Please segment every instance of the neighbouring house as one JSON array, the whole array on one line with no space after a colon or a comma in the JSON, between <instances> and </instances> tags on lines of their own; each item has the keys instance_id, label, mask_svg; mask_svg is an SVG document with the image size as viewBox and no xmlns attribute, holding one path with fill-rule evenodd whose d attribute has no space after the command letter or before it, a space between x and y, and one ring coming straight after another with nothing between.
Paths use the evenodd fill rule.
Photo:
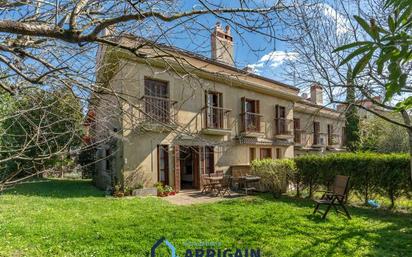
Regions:
<instances>
[{"instance_id":1,"label":"neighbouring house","mask_svg":"<svg viewBox=\"0 0 412 257\"><path fill-rule=\"evenodd\" d=\"M310 100L300 97L298 88L252 73L246 69L239 69L234 66L233 39L228 26L224 29L217 24L211 36L211 59L179 49L157 44L149 48L141 48L136 56L123 49L102 46L97 56L98 68L97 80L102 86L101 92L92 95L90 105L93 115L93 129L89 129L89 140L97 145L94 181L100 188L106 188L129 181L138 181L148 187L157 182L172 186L178 191L182 188L201 188L200 175L219 171L230 172L237 170L248 170L251 160L269 158L292 158L296 155L312 152L342 151L344 118L339 112L322 106L322 88L318 85L312 85ZM132 46L143 40L126 36L116 39ZM149 58L156 54L161 54L163 58Z\"/></svg>"}]
</instances>

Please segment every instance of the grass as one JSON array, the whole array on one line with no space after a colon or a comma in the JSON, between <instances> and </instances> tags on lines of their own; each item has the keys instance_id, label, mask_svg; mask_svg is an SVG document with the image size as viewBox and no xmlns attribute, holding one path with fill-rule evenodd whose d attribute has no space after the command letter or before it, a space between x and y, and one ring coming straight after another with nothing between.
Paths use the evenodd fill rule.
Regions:
<instances>
[{"instance_id":1,"label":"grass","mask_svg":"<svg viewBox=\"0 0 412 257\"><path fill-rule=\"evenodd\" d=\"M189 206L174 206L161 199L153 197L116 199L109 197L104 197L102 192L92 187L88 181L46 180L24 184L0 196L0 256L149 256L150 248L163 235L177 247L179 256L183 257L188 242L219 242L222 248L244 248L248 246L261 249L262 256L412 256L412 215L370 209L350 208L354 219L350 220L332 213L325 222L311 214L313 206L310 201L286 197L276 200L267 195L261 195L209 204Z\"/></svg>"}]
</instances>

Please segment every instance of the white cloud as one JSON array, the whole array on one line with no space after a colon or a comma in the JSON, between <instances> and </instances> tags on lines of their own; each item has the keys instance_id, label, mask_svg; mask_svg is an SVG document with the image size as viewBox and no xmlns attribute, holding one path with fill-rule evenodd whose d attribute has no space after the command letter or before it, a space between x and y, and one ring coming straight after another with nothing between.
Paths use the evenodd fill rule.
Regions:
<instances>
[{"instance_id":1,"label":"white cloud","mask_svg":"<svg viewBox=\"0 0 412 257\"><path fill-rule=\"evenodd\" d=\"M259 61L253 64L249 64L248 67L252 69L255 73L260 74L262 70L262 68L269 68L274 69L278 67L284 63L285 61L290 60L292 61L298 58L298 53L294 52L276 51L272 51L265 55L260 58Z\"/></svg>"},{"instance_id":2,"label":"white cloud","mask_svg":"<svg viewBox=\"0 0 412 257\"><path fill-rule=\"evenodd\" d=\"M326 17L331 19L335 22L336 26L336 31L337 35L341 35L347 33L350 29L350 23L348 19L343 15L338 12L338 11L328 4L324 3L322 3L317 5Z\"/></svg>"}]
</instances>

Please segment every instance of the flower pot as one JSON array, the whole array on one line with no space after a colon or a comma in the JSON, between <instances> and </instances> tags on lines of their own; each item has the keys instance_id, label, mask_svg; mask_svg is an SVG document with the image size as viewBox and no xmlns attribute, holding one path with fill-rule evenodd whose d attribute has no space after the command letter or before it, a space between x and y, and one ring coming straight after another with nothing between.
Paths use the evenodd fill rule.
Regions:
<instances>
[{"instance_id":1,"label":"flower pot","mask_svg":"<svg viewBox=\"0 0 412 257\"><path fill-rule=\"evenodd\" d=\"M124 193L122 192L115 192L115 197L123 197L124 195Z\"/></svg>"}]
</instances>

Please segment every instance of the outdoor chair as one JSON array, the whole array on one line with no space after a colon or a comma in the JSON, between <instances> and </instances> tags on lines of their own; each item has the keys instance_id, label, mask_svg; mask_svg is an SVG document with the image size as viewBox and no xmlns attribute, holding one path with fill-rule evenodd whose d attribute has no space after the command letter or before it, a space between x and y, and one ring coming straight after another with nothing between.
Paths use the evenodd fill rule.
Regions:
<instances>
[{"instance_id":1,"label":"outdoor chair","mask_svg":"<svg viewBox=\"0 0 412 257\"><path fill-rule=\"evenodd\" d=\"M215 187L217 190L217 196L221 195L222 197L226 194L228 194L230 196L231 196L230 192L230 188L232 181L232 177L228 175L224 175L222 180L220 184L215 185Z\"/></svg>"},{"instance_id":2,"label":"outdoor chair","mask_svg":"<svg viewBox=\"0 0 412 257\"><path fill-rule=\"evenodd\" d=\"M322 219L325 219L332 206L338 215L339 211L340 212L346 215L350 220L351 217L345 205L345 200L347 196L348 191L349 177L347 176L338 175L334 177L334 182L332 186L329 191L319 191L324 193L319 200L315 200L316 205L313 214L317 212L322 213L319 209L320 205L327 205L326 210L323 212ZM337 208L343 209L343 212Z\"/></svg>"},{"instance_id":3,"label":"outdoor chair","mask_svg":"<svg viewBox=\"0 0 412 257\"><path fill-rule=\"evenodd\" d=\"M206 174L202 174L200 178L201 178L202 189L201 193L204 193L212 190L212 186L211 182L206 178L210 175Z\"/></svg>"}]
</instances>

